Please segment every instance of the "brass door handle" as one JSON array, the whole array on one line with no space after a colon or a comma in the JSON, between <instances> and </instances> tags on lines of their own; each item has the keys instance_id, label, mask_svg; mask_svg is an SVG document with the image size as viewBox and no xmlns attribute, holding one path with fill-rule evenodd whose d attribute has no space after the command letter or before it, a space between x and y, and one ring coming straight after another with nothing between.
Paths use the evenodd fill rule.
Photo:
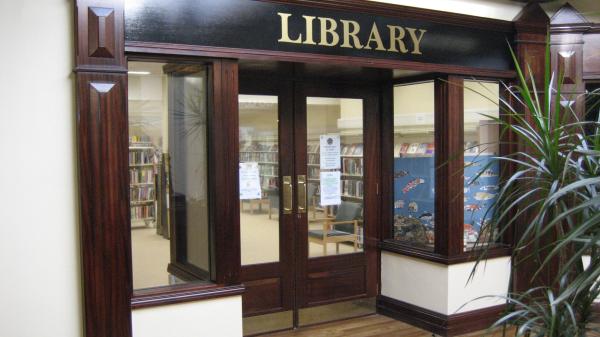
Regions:
<instances>
[{"instance_id":1,"label":"brass door handle","mask_svg":"<svg viewBox=\"0 0 600 337\"><path fill-rule=\"evenodd\" d=\"M293 188L291 176L283 176L283 214L291 214L293 210L293 202L292 198L293 192Z\"/></svg>"},{"instance_id":2,"label":"brass door handle","mask_svg":"<svg viewBox=\"0 0 600 337\"><path fill-rule=\"evenodd\" d=\"M307 175L298 175L297 180L298 187L297 190L298 213L306 213L307 209L306 210L307 200L307 199L306 176Z\"/></svg>"}]
</instances>

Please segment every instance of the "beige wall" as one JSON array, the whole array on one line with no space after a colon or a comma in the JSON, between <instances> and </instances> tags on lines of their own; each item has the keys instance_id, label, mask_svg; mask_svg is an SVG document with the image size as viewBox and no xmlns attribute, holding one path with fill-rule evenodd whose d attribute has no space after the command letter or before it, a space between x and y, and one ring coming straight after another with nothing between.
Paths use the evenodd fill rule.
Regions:
<instances>
[{"instance_id":1,"label":"beige wall","mask_svg":"<svg viewBox=\"0 0 600 337\"><path fill-rule=\"evenodd\" d=\"M242 326L241 295L209 300L141 309L133 310L132 314L133 330L133 337L196 337L205 336L234 337L242 336Z\"/></svg>"},{"instance_id":2,"label":"beige wall","mask_svg":"<svg viewBox=\"0 0 600 337\"><path fill-rule=\"evenodd\" d=\"M0 40L3 46L0 56L2 67L0 86L0 187L0 208L2 232L0 236L0 336L15 337L75 337L81 335L82 327L81 293L78 228L78 209L76 193L76 162L73 66L73 2L65 0L20 0L0 2Z\"/></svg>"}]
</instances>

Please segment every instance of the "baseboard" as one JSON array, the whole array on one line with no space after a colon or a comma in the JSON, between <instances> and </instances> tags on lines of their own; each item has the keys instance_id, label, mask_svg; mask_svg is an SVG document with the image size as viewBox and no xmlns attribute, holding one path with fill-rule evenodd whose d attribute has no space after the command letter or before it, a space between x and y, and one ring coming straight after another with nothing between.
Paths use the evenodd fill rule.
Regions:
<instances>
[{"instance_id":1,"label":"baseboard","mask_svg":"<svg viewBox=\"0 0 600 337\"><path fill-rule=\"evenodd\" d=\"M401 301L388 297L380 295L377 299L377 311L381 314L407 323L442 336L451 336L483 330L492 325L498 318L504 309L506 305L501 305L450 315L445 315Z\"/></svg>"}]
</instances>

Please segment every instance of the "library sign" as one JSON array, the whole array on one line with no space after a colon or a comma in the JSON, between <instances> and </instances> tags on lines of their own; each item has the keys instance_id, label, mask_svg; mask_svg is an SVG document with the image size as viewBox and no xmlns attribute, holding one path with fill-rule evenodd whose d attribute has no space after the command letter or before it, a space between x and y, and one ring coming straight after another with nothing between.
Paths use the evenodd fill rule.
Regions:
<instances>
[{"instance_id":1,"label":"library sign","mask_svg":"<svg viewBox=\"0 0 600 337\"><path fill-rule=\"evenodd\" d=\"M511 37L501 32L461 27L408 18L380 16L323 9L297 5L247 0L131 0L125 2L125 41L179 44L257 50L319 54L400 60L506 70L511 69L511 61L506 42Z\"/></svg>"}]
</instances>

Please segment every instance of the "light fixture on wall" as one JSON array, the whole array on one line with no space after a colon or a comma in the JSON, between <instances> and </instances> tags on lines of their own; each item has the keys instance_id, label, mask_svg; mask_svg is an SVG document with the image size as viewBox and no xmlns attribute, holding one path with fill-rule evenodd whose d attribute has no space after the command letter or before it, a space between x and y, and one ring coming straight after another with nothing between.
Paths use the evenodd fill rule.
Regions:
<instances>
[{"instance_id":1,"label":"light fixture on wall","mask_svg":"<svg viewBox=\"0 0 600 337\"><path fill-rule=\"evenodd\" d=\"M152 73L148 71L128 71L128 74L131 75L149 75Z\"/></svg>"}]
</instances>

